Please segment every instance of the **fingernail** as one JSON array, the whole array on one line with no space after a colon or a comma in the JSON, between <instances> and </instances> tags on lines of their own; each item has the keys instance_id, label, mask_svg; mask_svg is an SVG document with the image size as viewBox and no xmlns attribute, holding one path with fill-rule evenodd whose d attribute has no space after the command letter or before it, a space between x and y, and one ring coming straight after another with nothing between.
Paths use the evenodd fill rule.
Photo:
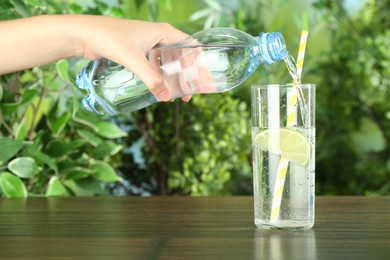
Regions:
<instances>
[{"instance_id":1,"label":"fingernail","mask_svg":"<svg viewBox=\"0 0 390 260\"><path fill-rule=\"evenodd\" d=\"M166 89L164 90L157 95L158 99L161 101L168 101L172 99L172 96L169 90Z\"/></svg>"},{"instance_id":2,"label":"fingernail","mask_svg":"<svg viewBox=\"0 0 390 260\"><path fill-rule=\"evenodd\" d=\"M189 102L191 100L192 96L186 96L181 99L185 102Z\"/></svg>"}]
</instances>

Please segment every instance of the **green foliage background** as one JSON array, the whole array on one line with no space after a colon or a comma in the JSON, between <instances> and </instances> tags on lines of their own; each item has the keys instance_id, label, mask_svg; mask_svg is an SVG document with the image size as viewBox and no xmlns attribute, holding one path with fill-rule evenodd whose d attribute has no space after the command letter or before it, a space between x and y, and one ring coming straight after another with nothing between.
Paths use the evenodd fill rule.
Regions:
<instances>
[{"instance_id":1,"label":"green foliage background","mask_svg":"<svg viewBox=\"0 0 390 260\"><path fill-rule=\"evenodd\" d=\"M286 83L291 81L283 63L262 67L238 89L223 94L194 96L190 103L161 103L133 113L107 118L90 114L81 108L80 101L84 93L74 86L75 75L88 61L81 59L68 59L49 65L1 76L0 85L0 194L4 196L80 196L105 194L122 195L178 194L187 195L211 195L252 194L250 108L249 85L259 83ZM234 27L254 35L262 31L279 31L284 35L290 51L295 57L298 47L300 31L307 28L310 32L303 74L303 81L317 84L317 97L316 194L390 195L390 107L389 103L390 57L388 50L390 43L390 24L387 13L390 4L383 0L367 0L357 16L342 1L318 0L313 2L302 0L291 1L279 0L216 0L194 1L164 0L102 0L98 1L28 0L5 0L0 3L0 20L44 14L63 13L78 13L107 15L124 18L168 22L190 34L206 27L223 26Z\"/></svg>"}]
</instances>

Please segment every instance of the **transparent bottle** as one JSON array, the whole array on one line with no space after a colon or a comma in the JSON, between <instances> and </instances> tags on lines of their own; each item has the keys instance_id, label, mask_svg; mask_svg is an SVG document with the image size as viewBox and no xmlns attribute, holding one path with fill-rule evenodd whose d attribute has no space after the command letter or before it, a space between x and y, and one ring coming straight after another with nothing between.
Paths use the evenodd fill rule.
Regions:
<instances>
[{"instance_id":1,"label":"transparent bottle","mask_svg":"<svg viewBox=\"0 0 390 260\"><path fill-rule=\"evenodd\" d=\"M174 98L201 93L218 93L227 91L236 87L252 75L258 66L263 63L269 65L276 61L285 59L289 54L287 50L283 36L279 33L261 33L259 37L254 37L244 32L229 28L213 28L200 31L177 43L154 48L148 53L148 59L152 66L161 73L168 83ZM78 74L76 83L79 88L87 90L88 94L83 100L83 106L88 110L95 113L113 115L120 113L135 111L155 103L160 102L148 89L139 78L122 66L106 59L92 61Z\"/></svg>"}]
</instances>

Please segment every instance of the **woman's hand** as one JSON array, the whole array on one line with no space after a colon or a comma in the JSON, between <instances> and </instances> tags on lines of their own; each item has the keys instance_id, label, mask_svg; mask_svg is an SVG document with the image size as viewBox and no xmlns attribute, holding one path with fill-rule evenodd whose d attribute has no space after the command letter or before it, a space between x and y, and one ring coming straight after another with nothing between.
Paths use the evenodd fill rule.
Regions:
<instances>
[{"instance_id":1,"label":"woman's hand","mask_svg":"<svg viewBox=\"0 0 390 260\"><path fill-rule=\"evenodd\" d=\"M167 24L113 18L111 17L86 15L47 15L0 22L0 74L11 72L45 64L64 58L82 56L89 59L99 59L103 57L122 65L137 75L160 101L168 101L172 99L172 95L164 78L151 66L146 57L147 53L155 46L174 43L186 38L188 35ZM182 99L188 102L189 96Z\"/></svg>"}]
</instances>

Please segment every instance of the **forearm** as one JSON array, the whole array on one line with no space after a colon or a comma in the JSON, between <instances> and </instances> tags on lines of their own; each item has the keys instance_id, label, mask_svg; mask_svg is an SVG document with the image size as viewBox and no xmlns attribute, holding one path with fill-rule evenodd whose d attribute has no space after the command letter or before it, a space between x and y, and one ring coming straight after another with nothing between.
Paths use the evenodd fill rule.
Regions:
<instances>
[{"instance_id":1,"label":"forearm","mask_svg":"<svg viewBox=\"0 0 390 260\"><path fill-rule=\"evenodd\" d=\"M146 57L150 50L156 46L175 43L187 37L184 33L167 24L120 19L104 16L78 15L51 15L26 18L17 20L0 22L0 74L8 73L49 63L60 59L79 56L89 59L97 59L104 57L122 65L139 77L149 89L159 100L166 101L171 100L172 96L166 81L159 72L152 67Z\"/></svg>"},{"instance_id":2,"label":"forearm","mask_svg":"<svg viewBox=\"0 0 390 260\"><path fill-rule=\"evenodd\" d=\"M82 55L83 51L82 46L74 36L74 32L70 28L77 29L77 25L71 25L76 22L72 15L53 15L51 16L41 16L0 22L0 74L3 74L15 71L45 64L64 58Z\"/></svg>"}]
</instances>

